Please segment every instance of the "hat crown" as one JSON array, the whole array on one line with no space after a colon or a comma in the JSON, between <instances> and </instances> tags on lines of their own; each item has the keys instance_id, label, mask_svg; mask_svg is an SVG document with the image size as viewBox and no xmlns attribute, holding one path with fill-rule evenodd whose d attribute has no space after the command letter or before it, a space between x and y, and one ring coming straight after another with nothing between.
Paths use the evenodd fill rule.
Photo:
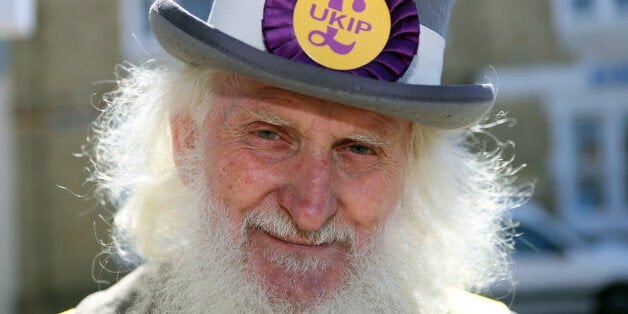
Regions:
<instances>
[{"instance_id":1,"label":"hat crown","mask_svg":"<svg viewBox=\"0 0 628 314\"><path fill-rule=\"evenodd\" d=\"M255 40L262 42L262 20L264 13L261 9L266 3L273 2L314 5L332 10L329 6L329 0L228 0L216 0L207 24L171 0L156 0L150 10L151 27L156 38L167 53L192 67L206 67L248 78L262 83L302 94L380 113L439 128L459 128L474 124L492 108L496 94L491 84L458 85L443 86L439 83L445 42L444 35L453 1L435 0L416 3L411 0L365 0L365 7L371 8L384 1L390 14L391 25L399 18L399 6L403 6L402 12L414 14L415 22L407 23L405 29L400 32L394 31L392 27L389 39L407 30L416 30L419 19L423 25L418 26L420 32L418 53L412 56L412 63L401 79L396 82L373 79L308 65L278 56L267 50L262 45L256 46ZM349 27L352 12L363 12L361 6L349 7L350 0L341 3L347 7L337 12L332 24L322 26L337 26L338 31L366 31L369 26L357 27L357 22ZM303 15L280 13L292 22ZM346 14L350 18L345 18L346 28L339 26L341 17ZM321 29L306 29L308 36L315 31L320 34ZM335 31L327 31L326 35L333 39ZM395 63L390 59L381 59L383 66L387 62ZM248 30L236 36L242 27ZM339 41L346 44L345 38L337 37ZM401 19L406 23L405 16L401 13ZM378 13L386 8L380 6ZM318 18L322 11L316 11ZM364 22L374 21L370 18Z\"/></svg>"}]
</instances>

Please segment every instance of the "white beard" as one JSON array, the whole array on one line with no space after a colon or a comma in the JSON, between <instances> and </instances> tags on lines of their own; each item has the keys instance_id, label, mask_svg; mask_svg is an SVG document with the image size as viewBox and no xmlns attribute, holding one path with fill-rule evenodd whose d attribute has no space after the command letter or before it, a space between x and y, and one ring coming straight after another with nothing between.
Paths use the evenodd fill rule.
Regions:
<instances>
[{"instance_id":1,"label":"white beard","mask_svg":"<svg viewBox=\"0 0 628 314\"><path fill-rule=\"evenodd\" d=\"M210 202L203 202L201 197L193 197L177 210L177 215L185 215L188 226L181 231L183 240L180 252L172 259L150 262L146 264L154 271L142 289L134 309L139 312L150 310L157 313L258 312L318 312L331 313L362 312L413 312L436 313L443 312L443 293L432 284L431 276L426 276L416 264L416 258L404 248L397 232L403 226L402 221L393 213L384 227L377 231L370 244L358 251L352 250L341 288L328 293L318 302L306 305L287 301L270 300L260 280L251 279L246 263L247 255L243 241L234 240L239 233L244 240L247 226L262 226L284 234L296 231L288 215L266 210L254 210L244 219L242 230L236 230L228 218L226 210ZM329 265L315 259L304 259L286 254L280 256L277 262L291 272L323 271ZM353 245L353 231L331 221L322 231L310 234L312 241L345 241ZM205 213L197 208L209 208Z\"/></svg>"}]
</instances>

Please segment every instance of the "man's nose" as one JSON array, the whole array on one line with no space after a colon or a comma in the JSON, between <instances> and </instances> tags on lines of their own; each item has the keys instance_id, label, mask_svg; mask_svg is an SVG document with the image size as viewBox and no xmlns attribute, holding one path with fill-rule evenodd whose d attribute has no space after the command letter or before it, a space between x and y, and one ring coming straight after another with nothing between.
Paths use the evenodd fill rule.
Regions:
<instances>
[{"instance_id":1,"label":"man's nose","mask_svg":"<svg viewBox=\"0 0 628 314\"><path fill-rule=\"evenodd\" d=\"M287 175L288 184L281 188L278 194L278 200L280 205L284 207L301 230L308 231L314 231L319 229L327 220L330 217L336 213L338 205L336 197L333 190L333 181L331 159L329 154L321 153L313 154L307 158L300 158L296 161L292 170Z\"/></svg>"}]
</instances>

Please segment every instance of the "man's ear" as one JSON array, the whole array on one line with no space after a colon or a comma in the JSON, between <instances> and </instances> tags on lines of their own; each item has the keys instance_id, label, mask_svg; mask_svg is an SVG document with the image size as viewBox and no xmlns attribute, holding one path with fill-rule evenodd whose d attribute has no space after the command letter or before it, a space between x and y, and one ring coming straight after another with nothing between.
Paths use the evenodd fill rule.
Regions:
<instances>
[{"instance_id":1,"label":"man's ear","mask_svg":"<svg viewBox=\"0 0 628 314\"><path fill-rule=\"evenodd\" d=\"M185 184L189 183L192 178L190 178L190 163L189 165L190 154L195 148L196 134L193 120L188 113L181 113L170 117L170 126L172 139L173 155L174 162L180 177Z\"/></svg>"}]
</instances>

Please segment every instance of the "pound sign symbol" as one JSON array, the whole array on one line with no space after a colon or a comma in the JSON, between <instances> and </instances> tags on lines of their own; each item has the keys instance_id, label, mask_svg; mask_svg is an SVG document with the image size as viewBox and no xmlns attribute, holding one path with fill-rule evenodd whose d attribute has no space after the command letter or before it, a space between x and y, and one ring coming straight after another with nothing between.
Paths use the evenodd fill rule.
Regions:
<instances>
[{"instance_id":1,"label":"pound sign symbol","mask_svg":"<svg viewBox=\"0 0 628 314\"><path fill-rule=\"evenodd\" d=\"M349 44L345 44L338 42L335 38L336 34L338 33L338 29L334 28L330 26L327 26L327 33L323 32L324 31L315 30L309 33L308 38L311 44L319 47L327 45L333 50L336 54L345 55L351 52L354 47L356 42ZM319 37L320 41L314 41L315 37Z\"/></svg>"}]
</instances>

